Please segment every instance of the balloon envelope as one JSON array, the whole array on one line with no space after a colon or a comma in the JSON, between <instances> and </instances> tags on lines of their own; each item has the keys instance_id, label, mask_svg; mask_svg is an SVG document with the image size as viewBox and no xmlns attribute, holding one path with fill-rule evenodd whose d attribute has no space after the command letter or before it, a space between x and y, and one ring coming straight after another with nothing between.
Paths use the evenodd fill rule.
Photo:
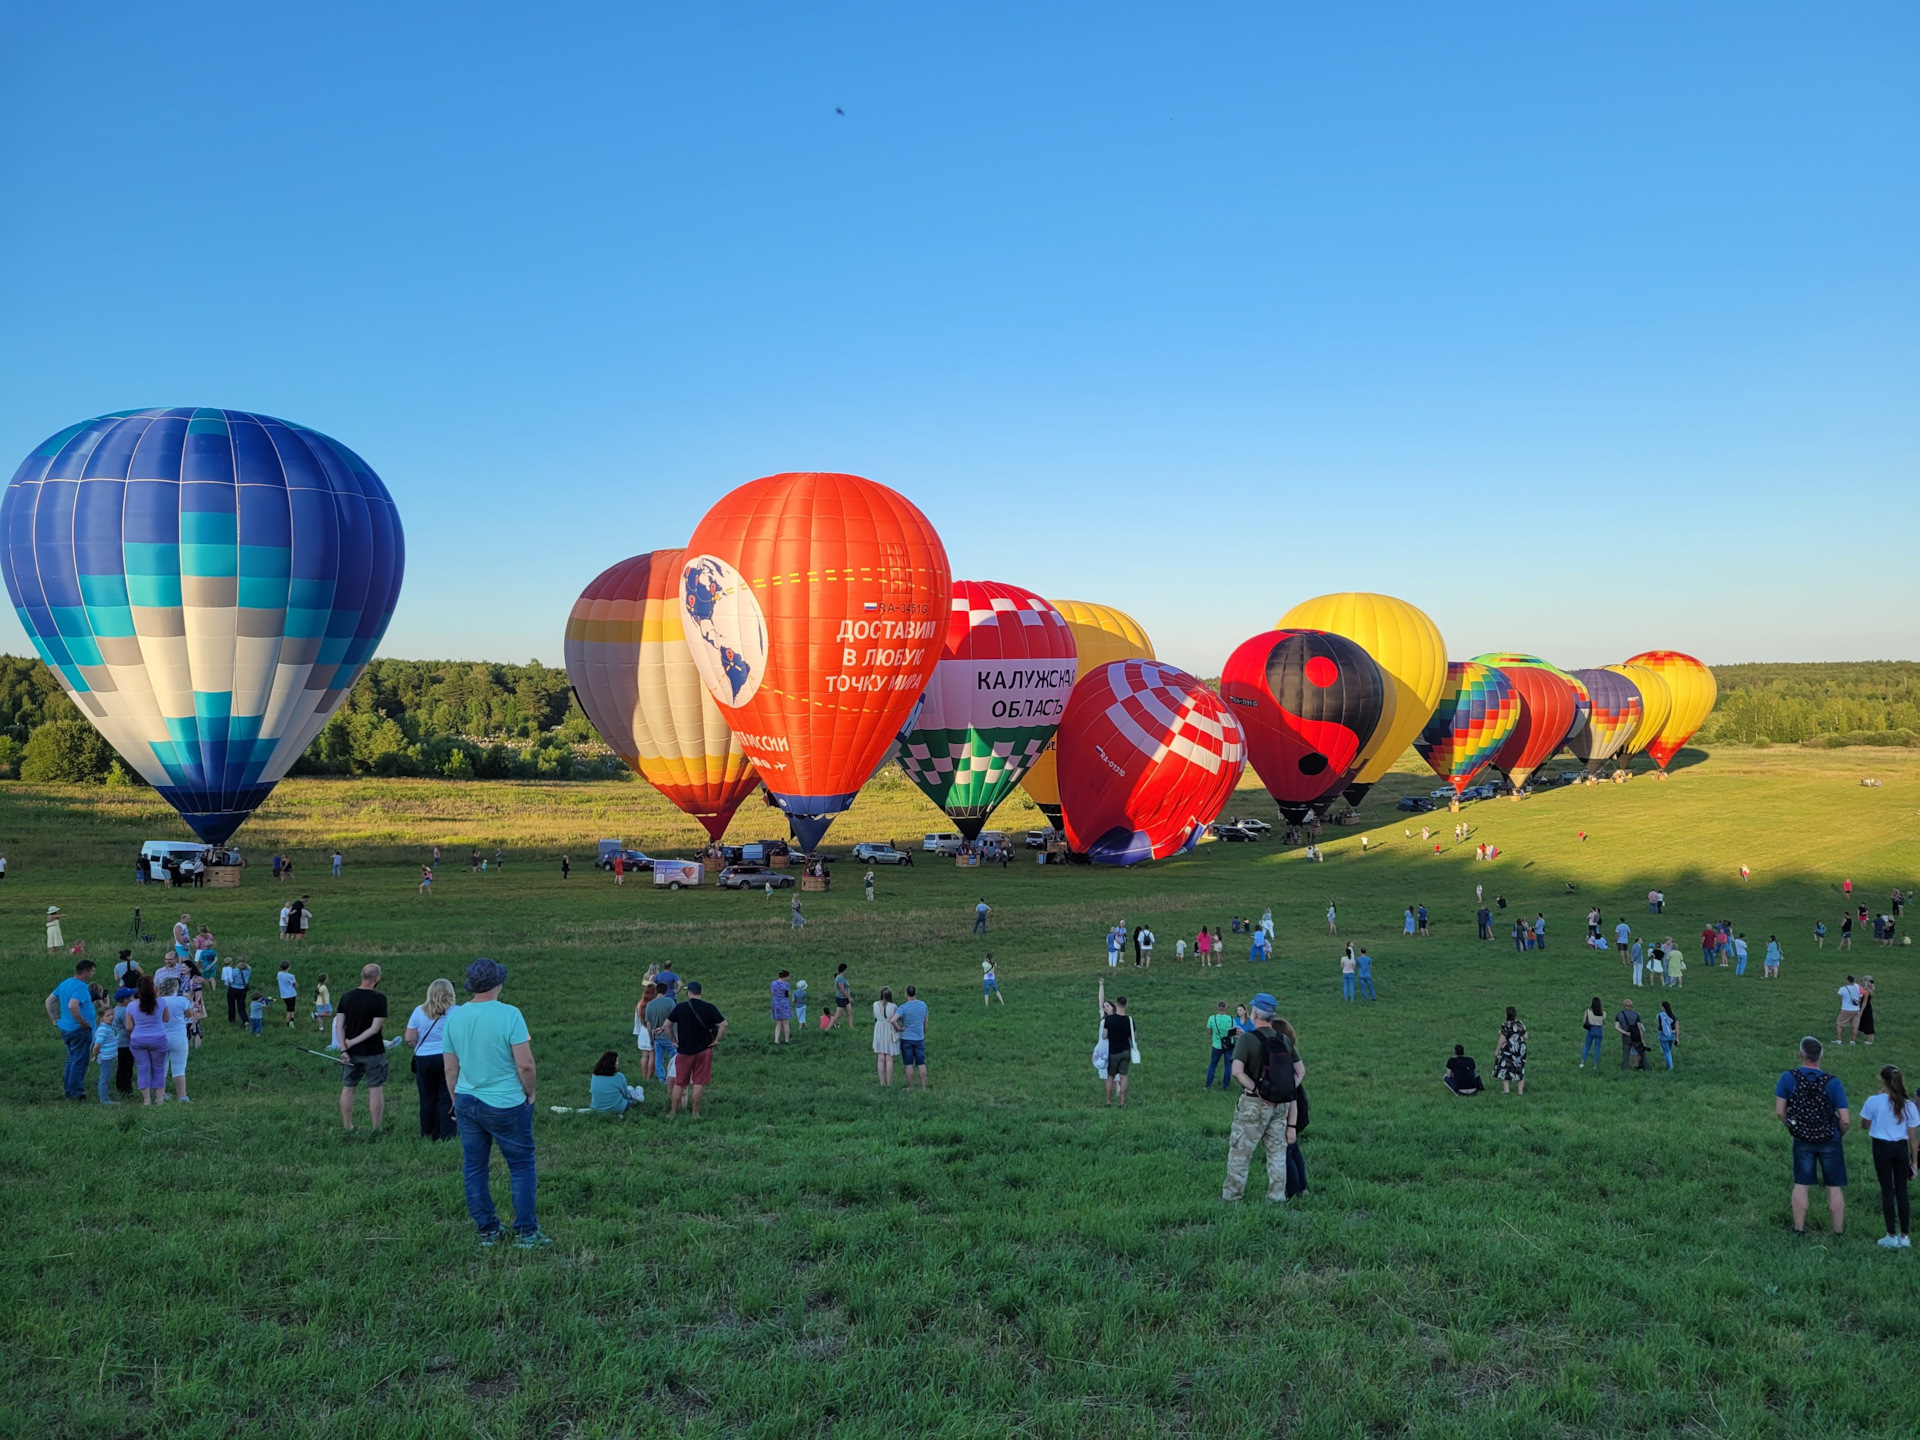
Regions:
<instances>
[{"instance_id":1,"label":"balloon envelope","mask_svg":"<svg viewBox=\"0 0 1920 1440\"><path fill-rule=\"evenodd\" d=\"M927 685L922 711L898 747L901 769L948 815L969 840L975 838L993 810L1050 743L1077 675L1075 640L1065 620L1049 602L1022 588L998 582L955 581L942 656Z\"/></svg>"},{"instance_id":2,"label":"balloon envelope","mask_svg":"<svg viewBox=\"0 0 1920 1440\"><path fill-rule=\"evenodd\" d=\"M338 441L281 419L239 411L188 408L119 412L70 427L47 440L21 464L0 503L0 567L24 629L83 714L207 843L222 844L264 799L338 708L374 653L395 608L404 569L404 535L390 495L372 468Z\"/></svg>"},{"instance_id":3,"label":"balloon envelope","mask_svg":"<svg viewBox=\"0 0 1920 1440\"><path fill-rule=\"evenodd\" d=\"M1673 757L1693 736L1711 712L1717 698L1717 683L1710 669L1692 656L1672 650L1654 650L1632 656L1624 663L1653 669L1664 680L1671 694L1671 710L1646 748L1663 772Z\"/></svg>"},{"instance_id":4,"label":"balloon envelope","mask_svg":"<svg viewBox=\"0 0 1920 1440\"><path fill-rule=\"evenodd\" d=\"M680 588L684 551L664 548L632 557L605 570L583 590L569 617L565 637L566 668L581 707L604 740L632 768L685 813L700 820L712 838L719 841L734 812L759 781L702 680L684 641Z\"/></svg>"},{"instance_id":5,"label":"balloon envelope","mask_svg":"<svg viewBox=\"0 0 1920 1440\"><path fill-rule=\"evenodd\" d=\"M1479 661L1449 662L1446 683L1435 711L1413 746L1438 776L1451 782L1457 795L1463 792L1512 734L1520 719L1522 700L1502 670Z\"/></svg>"},{"instance_id":6,"label":"balloon envelope","mask_svg":"<svg viewBox=\"0 0 1920 1440\"><path fill-rule=\"evenodd\" d=\"M1477 662L1508 670L1518 667L1525 667L1548 670L1566 682L1574 692L1574 708L1566 733L1548 755L1555 754L1562 745L1568 745L1585 728L1591 708L1591 699L1586 687L1575 675L1536 655L1523 652L1491 652L1475 658Z\"/></svg>"},{"instance_id":7,"label":"balloon envelope","mask_svg":"<svg viewBox=\"0 0 1920 1440\"><path fill-rule=\"evenodd\" d=\"M1521 701L1519 718L1511 734L1491 758L1491 763L1502 771L1516 788L1523 786L1533 771L1556 751L1572 727L1577 707L1577 692L1568 676L1542 662L1493 665L1504 675ZM1501 656L1475 656L1476 663L1487 664Z\"/></svg>"},{"instance_id":8,"label":"balloon envelope","mask_svg":"<svg viewBox=\"0 0 1920 1440\"><path fill-rule=\"evenodd\" d=\"M1631 678L1610 669L1586 669L1573 672L1573 678L1585 684L1590 700L1590 714L1586 727L1571 738L1569 747L1574 756L1594 768L1618 756L1640 722L1642 706L1639 690Z\"/></svg>"},{"instance_id":9,"label":"balloon envelope","mask_svg":"<svg viewBox=\"0 0 1920 1440\"><path fill-rule=\"evenodd\" d=\"M1228 801L1246 764L1240 726L1219 698L1193 675L1155 661L1127 660L1100 667L1075 685L1057 735L1065 833L1072 848L1103 864L1126 865L1191 850Z\"/></svg>"},{"instance_id":10,"label":"balloon envelope","mask_svg":"<svg viewBox=\"0 0 1920 1440\"><path fill-rule=\"evenodd\" d=\"M1283 630L1262 632L1240 645L1224 663L1219 689L1242 728L1249 759L1284 816L1297 824L1325 797L1337 794L1357 764L1360 751L1380 723L1384 709L1384 682L1376 662L1355 642L1323 631Z\"/></svg>"},{"instance_id":11,"label":"balloon envelope","mask_svg":"<svg viewBox=\"0 0 1920 1440\"><path fill-rule=\"evenodd\" d=\"M1602 667L1630 680L1638 691L1642 702L1641 716L1626 740L1620 753L1629 756L1645 752L1658 735L1672 709L1672 691L1659 671L1647 666L1627 664Z\"/></svg>"},{"instance_id":12,"label":"balloon envelope","mask_svg":"<svg viewBox=\"0 0 1920 1440\"><path fill-rule=\"evenodd\" d=\"M831 473L787 473L751 481L725 496L703 518L686 548L681 585L685 641L704 682L770 793L808 849L816 846L835 815L846 810L894 739L938 661L952 593L947 555L929 520L904 496L862 477Z\"/></svg>"},{"instance_id":13,"label":"balloon envelope","mask_svg":"<svg viewBox=\"0 0 1920 1440\"><path fill-rule=\"evenodd\" d=\"M1057 600L1051 602L1065 621L1075 641L1077 677L1084 677L1094 669L1116 661L1135 658L1154 659L1154 648L1144 629L1130 616L1116 608L1092 602ZM1057 828L1061 823L1061 794L1057 774L1055 741L1049 740L1036 762L1026 771L1021 783L1031 799Z\"/></svg>"},{"instance_id":14,"label":"balloon envelope","mask_svg":"<svg viewBox=\"0 0 1920 1440\"><path fill-rule=\"evenodd\" d=\"M1445 681L1447 661L1444 641L1431 619L1411 603L1366 591L1324 595L1298 604L1281 617L1277 628L1316 629L1338 634L1359 643L1378 664L1386 684L1382 719L1372 738L1363 745L1353 780L1344 793L1355 805L1394 764L1423 729L1439 699Z\"/></svg>"}]
</instances>

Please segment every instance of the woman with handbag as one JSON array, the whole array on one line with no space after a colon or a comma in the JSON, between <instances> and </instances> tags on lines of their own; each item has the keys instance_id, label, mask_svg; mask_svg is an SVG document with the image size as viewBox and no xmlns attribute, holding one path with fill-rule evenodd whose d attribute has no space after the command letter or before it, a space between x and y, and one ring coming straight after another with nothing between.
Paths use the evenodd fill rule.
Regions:
<instances>
[{"instance_id":1,"label":"woman with handbag","mask_svg":"<svg viewBox=\"0 0 1920 1440\"><path fill-rule=\"evenodd\" d=\"M441 977L430 983L423 1003L412 1011L403 1035L414 1054L411 1063L419 1095L421 1136L430 1140L451 1140L457 1136L452 1103L445 1076L446 1020L455 1005L455 993L451 981Z\"/></svg>"}]
</instances>

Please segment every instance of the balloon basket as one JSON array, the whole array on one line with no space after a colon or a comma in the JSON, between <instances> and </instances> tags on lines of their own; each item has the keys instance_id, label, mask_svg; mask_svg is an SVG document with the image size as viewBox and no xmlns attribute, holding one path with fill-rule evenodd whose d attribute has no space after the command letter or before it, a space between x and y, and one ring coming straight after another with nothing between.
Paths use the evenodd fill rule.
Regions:
<instances>
[{"instance_id":1,"label":"balloon basket","mask_svg":"<svg viewBox=\"0 0 1920 1440\"><path fill-rule=\"evenodd\" d=\"M790 864L790 858L788 852L780 851L771 855L767 862L771 868L778 869L788 868Z\"/></svg>"},{"instance_id":2,"label":"balloon basket","mask_svg":"<svg viewBox=\"0 0 1920 1440\"><path fill-rule=\"evenodd\" d=\"M237 888L241 882L241 866L209 866L204 873L204 885L209 888Z\"/></svg>"},{"instance_id":3,"label":"balloon basket","mask_svg":"<svg viewBox=\"0 0 1920 1440\"><path fill-rule=\"evenodd\" d=\"M955 857L956 868L978 868L981 863L981 857L977 854L963 854Z\"/></svg>"},{"instance_id":4,"label":"balloon basket","mask_svg":"<svg viewBox=\"0 0 1920 1440\"><path fill-rule=\"evenodd\" d=\"M802 875L800 882L801 892L812 893L828 892L832 883L830 877L809 875Z\"/></svg>"}]
</instances>

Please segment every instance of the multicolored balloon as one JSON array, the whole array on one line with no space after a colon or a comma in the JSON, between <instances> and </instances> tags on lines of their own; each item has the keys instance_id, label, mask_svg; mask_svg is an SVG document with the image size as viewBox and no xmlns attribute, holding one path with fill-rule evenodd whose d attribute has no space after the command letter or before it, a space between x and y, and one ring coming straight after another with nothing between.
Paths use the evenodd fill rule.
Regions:
<instances>
[{"instance_id":1,"label":"multicolored balloon","mask_svg":"<svg viewBox=\"0 0 1920 1440\"><path fill-rule=\"evenodd\" d=\"M1619 752L1623 757L1644 753L1658 736L1673 708L1672 691L1659 671L1644 665L1611 665L1602 668L1627 678L1634 684L1641 697L1642 711L1640 718Z\"/></svg>"},{"instance_id":2,"label":"multicolored balloon","mask_svg":"<svg viewBox=\"0 0 1920 1440\"><path fill-rule=\"evenodd\" d=\"M1480 662L1508 670L1519 666L1550 671L1565 681L1574 691L1574 710L1566 733L1548 754L1558 753L1559 749L1567 745L1585 728L1591 708L1591 699L1584 684L1573 675L1539 656L1523 652L1492 652L1475 658Z\"/></svg>"},{"instance_id":3,"label":"multicolored balloon","mask_svg":"<svg viewBox=\"0 0 1920 1440\"><path fill-rule=\"evenodd\" d=\"M1710 669L1692 656L1673 650L1653 650L1629 657L1626 666L1643 666L1658 673L1666 683L1672 697L1672 708L1647 748L1663 773L1674 756L1693 736L1711 712L1717 699L1717 683Z\"/></svg>"},{"instance_id":4,"label":"multicolored balloon","mask_svg":"<svg viewBox=\"0 0 1920 1440\"><path fill-rule=\"evenodd\" d=\"M848 808L903 724L939 660L952 596L947 554L931 523L906 497L860 476L830 473L786 473L751 481L722 498L700 522L687 546L680 585L685 642L703 681L770 794L808 850L816 847L835 816Z\"/></svg>"},{"instance_id":5,"label":"multicolored balloon","mask_svg":"<svg viewBox=\"0 0 1920 1440\"><path fill-rule=\"evenodd\" d=\"M1385 681L1385 702L1382 718L1371 739L1363 745L1356 771L1343 793L1350 804L1358 804L1373 785L1392 767L1424 727L1439 700L1445 682L1447 663L1445 644L1432 620L1413 605L1393 597L1364 592L1349 592L1318 597L1293 606L1280 620L1277 629L1316 629L1337 634L1359 643L1379 666Z\"/></svg>"},{"instance_id":6,"label":"multicolored balloon","mask_svg":"<svg viewBox=\"0 0 1920 1440\"><path fill-rule=\"evenodd\" d=\"M1072 849L1100 863L1124 866L1191 850L1227 803L1245 767L1244 740L1236 719L1213 691L1185 671L1150 660L1126 660L1099 667L1075 685L1056 736L1066 836Z\"/></svg>"},{"instance_id":7,"label":"multicolored balloon","mask_svg":"<svg viewBox=\"0 0 1920 1440\"><path fill-rule=\"evenodd\" d=\"M1568 743L1571 753L1592 771L1618 756L1640 723L1643 710L1639 689L1630 677L1609 669L1584 669L1573 673L1573 678L1584 685L1589 695L1590 714L1586 728L1577 732Z\"/></svg>"},{"instance_id":8,"label":"multicolored balloon","mask_svg":"<svg viewBox=\"0 0 1920 1440\"><path fill-rule=\"evenodd\" d=\"M397 604L404 568L404 537L393 499L366 461L326 435L272 417L233 410L181 408L119 412L64 429L35 449L19 468L0 503L0 568L25 632L83 714L207 844L223 844L266 797L341 704L373 655Z\"/></svg>"},{"instance_id":9,"label":"multicolored balloon","mask_svg":"<svg viewBox=\"0 0 1920 1440\"><path fill-rule=\"evenodd\" d=\"M1503 671L1480 661L1448 663L1446 684L1432 718L1412 745L1438 776L1452 784L1457 795L1464 791L1510 737L1520 721L1523 701Z\"/></svg>"},{"instance_id":10,"label":"multicolored balloon","mask_svg":"<svg viewBox=\"0 0 1920 1440\"><path fill-rule=\"evenodd\" d=\"M701 678L684 640L680 589L684 550L662 549L628 558L604 571L585 588L574 606L565 631L565 666L582 709L609 747L683 812L699 820L715 842L721 839L734 812L760 782Z\"/></svg>"},{"instance_id":11,"label":"multicolored balloon","mask_svg":"<svg viewBox=\"0 0 1920 1440\"><path fill-rule=\"evenodd\" d=\"M1154 648L1144 629L1130 616L1116 608L1092 602L1057 600L1051 602L1065 621L1075 641L1077 676L1083 678L1093 670L1120 659L1154 659ZM1062 825L1061 795L1056 766L1055 743L1050 739L1035 763L1025 772L1021 786L1056 829Z\"/></svg>"},{"instance_id":12,"label":"multicolored balloon","mask_svg":"<svg viewBox=\"0 0 1920 1440\"><path fill-rule=\"evenodd\" d=\"M1259 634L1240 645L1224 663L1219 689L1241 725L1250 761L1286 819L1301 823L1323 799L1338 795L1357 764L1360 751L1380 724L1384 711L1385 684L1378 666L1360 645L1339 635L1317 631L1282 629Z\"/></svg>"},{"instance_id":13,"label":"multicolored balloon","mask_svg":"<svg viewBox=\"0 0 1920 1440\"><path fill-rule=\"evenodd\" d=\"M924 695L924 707L898 748L902 770L949 816L967 839L974 840L990 815L1050 743L1077 675L1075 637L1056 608L1034 593L1002 582L954 581L945 645Z\"/></svg>"},{"instance_id":14,"label":"multicolored balloon","mask_svg":"<svg viewBox=\"0 0 1920 1440\"><path fill-rule=\"evenodd\" d=\"M1507 740L1497 750L1489 762L1501 770L1516 789L1524 786L1531 773L1557 750L1571 730L1577 710L1577 692L1568 675L1534 657L1516 655L1509 651L1475 657L1475 663L1490 665L1506 677L1521 702L1519 719Z\"/></svg>"}]
</instances>

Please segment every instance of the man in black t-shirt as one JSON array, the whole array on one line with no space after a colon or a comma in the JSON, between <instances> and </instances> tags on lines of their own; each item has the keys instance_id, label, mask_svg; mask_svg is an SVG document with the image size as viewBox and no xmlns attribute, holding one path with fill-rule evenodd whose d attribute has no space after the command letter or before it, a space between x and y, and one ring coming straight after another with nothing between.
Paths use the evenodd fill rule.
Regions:
<instances>
[{"instance_id":1,"label":"man in black t-shirt","mask_svg":"<svg viewBox=\"0 0 1920 1440\"><path fill-rule=\"evenodd\" d=\"M381 966L370 963L362 968L359 987L344 994L338 1005L345 1058L340 1101L343 1128L353 1131L353 1092L364 1081L367 1087L371 1127L377 1131L383 1121L384 1087L388 1068L383 1026L388 1013L388 998L376 988L381 978Z\"/></svg>"},{"instance_id":2,"label":"man in black t-shirt","mask_svg":"<svg viewBox=\"0 0 1920 1440\"><path fill-rule=\"evenodd\" d=\"M1117 1092L1121 1109L1126 1106L1131 1055L1134 1041L1133 1022L1127 1013L1125 997L1114 997L1114 1013L1103 1016L1102 1023L1108 1046L1106 1089L1108 1106L1112 1104Z\"/></svg>"},{"instance_id":3,"label":"man in black t-shirt","mask_svg":"<svg viewBox=\"0 0 1920 1440\"><path fill-rule=\"evenodd\" d=\"M687 984L687 997L669 1012L667 1019L673 1031L678 1056L670 1093L669 1119L678 1114L683 1098L690 1094L689 1108L694 1119L699 1118L701 1096L711 1080L714 1051L724 1034L728 1022L718 1008L702 998L702 986L698 981Z\"/></svg>"}]
</instances>

